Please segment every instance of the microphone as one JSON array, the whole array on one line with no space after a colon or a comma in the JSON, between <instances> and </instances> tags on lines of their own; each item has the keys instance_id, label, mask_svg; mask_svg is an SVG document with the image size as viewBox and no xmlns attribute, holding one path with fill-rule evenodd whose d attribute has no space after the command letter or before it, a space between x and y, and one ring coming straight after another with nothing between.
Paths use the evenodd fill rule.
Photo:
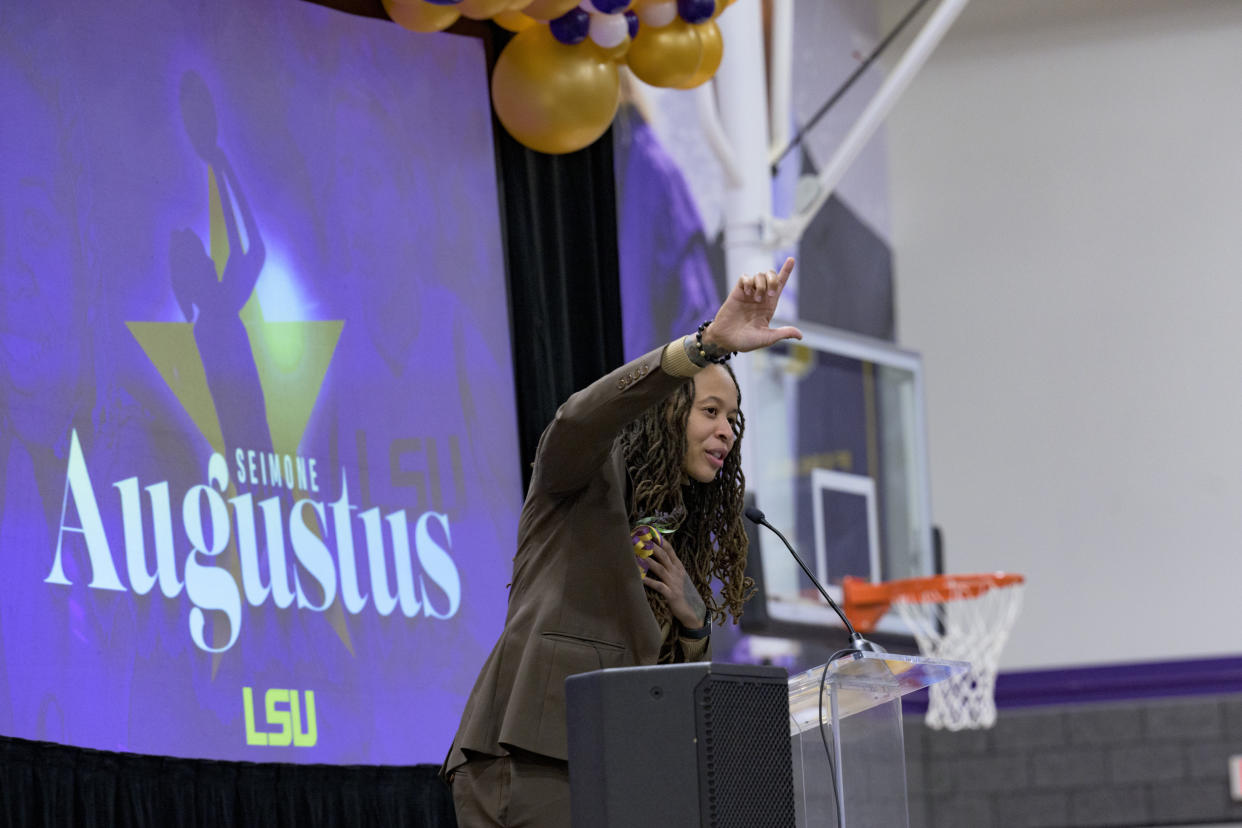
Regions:
<instances>
[{"instance_id":1,"label":"microphone","mask_svg":"<svg viewBox=\"0 0 1242 828\"><path fill-rule=\"evenodd\" d=\"M783 543L798 564L830 606L835 611L842 621L849 635L851 647L860 651L883 652L882 648L866 640L857 632L844 612L834 599L828 593L782 533L768 522L763 512L752 505L745 508L744 512L747 519L772 531Z\"/></svg>"}]
</instances>

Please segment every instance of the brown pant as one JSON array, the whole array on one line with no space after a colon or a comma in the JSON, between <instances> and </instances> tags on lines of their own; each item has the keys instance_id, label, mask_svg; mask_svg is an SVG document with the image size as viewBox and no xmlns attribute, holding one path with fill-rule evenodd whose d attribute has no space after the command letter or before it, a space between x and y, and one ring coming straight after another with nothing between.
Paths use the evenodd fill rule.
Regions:
<instances>
[{"instance_id":1,"label":"brown pant","mask_svg":"<svg viewBox=\"0 0 1242 828\"><path fill-rule=\"evenodd\" d=\"M452 793L459 828L571 828L570 792L567 762L529 753L516 753L500 757L478 756L456 769L451 776Z\"/></svg>"}]
</instances>

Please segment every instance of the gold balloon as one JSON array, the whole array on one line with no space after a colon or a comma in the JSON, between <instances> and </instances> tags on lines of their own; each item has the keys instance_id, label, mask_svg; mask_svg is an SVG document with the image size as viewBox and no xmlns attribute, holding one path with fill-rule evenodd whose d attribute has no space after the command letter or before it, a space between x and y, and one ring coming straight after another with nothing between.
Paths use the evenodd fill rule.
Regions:
<instances>
[{"instance_id":1,"label":"gold balloon","mask_svg":"<svg viewBox=\"0 0 1242 828\"><path fill-rule=\"evenodd\" d=\"M493 22L512 32L519 32L531 27L537 25L537 21L522 12L509 10L498 14L492 17Z\"/></svg>"},{"instance_id":2,"label":"gold balloon","mask_svg":"<svg viewBox=\"0 0 1242 828\"><path fill-rule=\"evenodd\" d=\"M657 87L676 88L691 81L695 77L703 57L704 48L696 28L679 17L663 28L641 26L626 56L627 65L641 81Z\"/></svg>"},{"instance_id":3,"label":"gold balloon","mask_svg":"<svg viewBox=\"0 0 1242 828\"><path fill-rule=\"evenodd\" d=\"M582 45L595 51L601 61L609 61L614 62L622 60L628 52L631 46L632 40L627 34L623 40L615 46L610 48L604 48L595 43L589 37Z\"/></svg>"},{"instance_id":4,"label":"gold balloon","mask_svg":"<svg viewBox=\"0 0 1242 828\"><path fill-rule=\"evenodd\" d=\"M561 16L577 6L580 0L533 0L528 4L521 7L521 11L528 16L543 21L551 20Z\"/></svg>"},{"instance_id":5,"label":"gold balloon","mask_svg":"<svg viewBox=\"0 0 1242 828\"><path fill-rule=\"evenodd\" d=\"M600 60L598 51L559 43L545 26L537 26L518 33L506 46L497 60L492 76L492 100L498 118L512 136L525 146L544 153L559 154L575 151L591 144L605 132L612 121L619 103L619 80L617 64Z\"/></svg>"},{"instance_id":6,"label":"gold balloon","mask_svg":"<svg viewBox=\"0 0 1242 828\"><path fill-rule=\"evenodd\" d=\"M513 0L463 0L454 7L465 17L477 20L486 20L497 14L505 11L511 4Z\"/></svg>"},{"instance_id":7,"label":"gold balloon","mask_svg":"<svg viewBox=\"0 0 1242 828\"><path fill-rule=\"evenodd\" d=\"M702 47L702 56L700 64L693 77L677 88L690 89L701 85L714 76L720 65L723 55L723 39L717 24L713 21L709 21L703 24L693 26L699 37Z\"/></svg>"},{"instance_id":8,"label":"gold balloon","mask_svg":"<svg viewBox=\"0 0 1242 828\"><path fill-rule=\"evenodd\" d=\"M408 30L427 33L441 31L452 25L460 16L457 6L442 6L418 0L383 0L383 5L390 18Z\"/></svg>"}]
</instances>

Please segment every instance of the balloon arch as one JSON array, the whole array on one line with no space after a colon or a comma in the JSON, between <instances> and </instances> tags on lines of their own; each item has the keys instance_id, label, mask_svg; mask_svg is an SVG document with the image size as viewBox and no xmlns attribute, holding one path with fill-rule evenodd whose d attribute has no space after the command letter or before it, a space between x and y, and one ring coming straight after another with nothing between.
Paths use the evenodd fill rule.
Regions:
<instances>
[{"instance_id":1,"label":"balloon arch","mask_svg":"<svg viewBox=\"0 0 1242 828\"><path fill-rule=\"evenodd\" d=\"M492 102L499 120L514 138L531 149L550 154L569 153L591 144L605 132L615 116L620 100L619 65L623 60L636 77L653 86L688 89L703 84L715 74L723 56L723 41L715 19L734 0L383 0L389 16L405 28L419 32L443 31L462 17L491 20L516 34L502 50L492 73Z\"/></svg>"}]
</instances>

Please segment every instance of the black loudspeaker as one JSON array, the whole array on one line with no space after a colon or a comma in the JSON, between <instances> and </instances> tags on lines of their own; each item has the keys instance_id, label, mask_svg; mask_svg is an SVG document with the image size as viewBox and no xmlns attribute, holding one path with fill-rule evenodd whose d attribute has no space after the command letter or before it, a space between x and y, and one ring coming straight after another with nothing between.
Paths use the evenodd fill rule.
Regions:
<instances>
[{"instance_id":1,"label":"black loudspeaker","mask_svg":"<svg viewBox=\"0 0 1242 828\"><path fill-rule=\"evenodd\" d=\"M787 675L783 668L709 663L694 663L603 670L571 676L566 681L569 744L568 749L574 828L795 828Z\"/></svg>"}]
</instances>

